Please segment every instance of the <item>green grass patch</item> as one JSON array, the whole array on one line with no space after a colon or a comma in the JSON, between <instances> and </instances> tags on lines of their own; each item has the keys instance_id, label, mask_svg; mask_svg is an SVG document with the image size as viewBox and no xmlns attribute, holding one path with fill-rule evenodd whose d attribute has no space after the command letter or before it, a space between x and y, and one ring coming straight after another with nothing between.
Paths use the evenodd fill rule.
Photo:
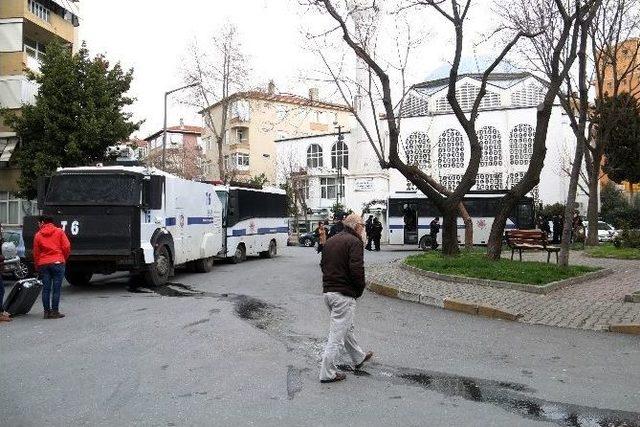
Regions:
<instances>
[{"instance_id":1,"label":"green grass patch","mask_svg":"<svg viewBox=\"0 0 640 427\"><path fill-rule=\"evenodd\" d=\"M601 269L597 267L579 266L570 266L564 269L555 264L529 261L512 261L508 259L501 259L497 261L490 261L483 252L473 251L469 252L462 252L459 257L444 257L438 252L429 252L422 254L408 257L404 262L408 265L425 270L447 275L502 281L532 285L541 285L581 275Z\"/></svg>"},{"instance_id":2,"label":"green grass patch","mask_svg":"<svg viewBox=\"0 0 640 427\"><path fill-rule=\"evenodd\" d=\"M640 248L617 248L612 244L609 243L605 244L601 244L597 246L593 247L588 247L585 251L588 256L598 258L609 258L639 260L640 258Z\"/></svg>"}]
</instances>

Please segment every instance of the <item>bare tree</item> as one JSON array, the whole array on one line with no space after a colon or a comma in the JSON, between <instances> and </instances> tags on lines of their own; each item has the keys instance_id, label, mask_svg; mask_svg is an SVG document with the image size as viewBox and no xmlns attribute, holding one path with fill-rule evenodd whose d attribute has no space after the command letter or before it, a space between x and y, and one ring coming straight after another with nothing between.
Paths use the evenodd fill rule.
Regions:
<instances>
[{"instance_id":1,"label":"bare tree","mask_svg":"<svg viewBox=\"0 0 640 427\"><path fill-rule=\"evenodd\" d=\"M500 259L504 230L508 216L520 199L538 184L546 155L546 140L550 118L555 101L577 57L580 41L580 31L584 22L600 4L601 0L578 0L574 1L556 0L517 0L506 4L501 13L511 30L515 32L529 32L540 33L539 37L531 38L522 52L531 66L543 73L548 80L546 93L542 102L538 107L532 153L528 168L522 179L503 196L493 223L488 242L488 256L492 259Z\"/></svg>"},{"instance_id":2,"label":"bare tree","mask_svg":"<svg viewBox=\"0 0 640 427\"><path fill-rule=\"evenodd\" d=\"M196 40L189 47L187 60L182 71L186 84L199 83L198 87L184 101L199 108L203 115L206 128L212 133L218 152L218 175L222 180L227 175L223 159L223 151L230 115L230 109L234 100L230 98L232 94L243 89L247 84L249 71L248 61L243 51L236 26L232 24L226 24L211 38L211 42L203 48ZM212 109L213 104L220 108Z\"/></svg>"},{"instance_id":3,"label":"bare tree","mask_svg":"<svg viewBox=\"0 0 640 427\"><path fill-rule=\"evenodd\" d=\"M565 79L566 93L559 92L561 103L569 118L576 140L575 154L571 169L567 200L565 206L564 221L559 258L559 265L567 267L569 262L569 249L574 208L583 160L584 152L589 136L587 136L589 112L590 108L588 94L589 90L588 49L591 25L600 5L599 2L595 2L588 14L578 23L580 32L579 39L579 47L577 53L577 77L567 72ZM578 97L573 96L575 84L574 80L577 80Z\"/></svg>"},{"instance_id":4,"label":"bare tree","mask_svg":"<svg viewBox=\"0 0 640 427\"><path fill-rule=\"evenodd\" d=\"M166 164L163 170L167 172L189 180L200 179L205 178L205 170L207 163L206 157L204 155L200 146L195 145L188 145L172 148L167 148L165 159ZM161 150L152 150L144 160L149 166L160 167L162 164L162 155Z\"/></svg>"},{"instance_id":5,"label":"bare tree","mask_svg":"<svg viewBox=\"0 0 640 427\"><path fill-rule=\"evenodd\" d=\"M329 15L338 26L334 29L339 32L343 40L368 69L369 75L368 83L369 89L366 93L374 93L370 88L375 88L379 94L388 131L388 156L385 152L385 147L377 121L373 132L365 127L364 131L376 154L382 168L394 168L400 172L432 201L443 215L443 254L448 255L458 254L457 231L457 216L463 197L475 183L481 157L481 147L475 127L481 103L486 91L487 82L490 74L500 63L521 37L533 37L536 32L526 31L518 31L502 49L491 64L482 75L480 87L470 112L465 112L456 98L456 87L463 46L463 31L471 6L471 0L458 1L428 0L411 2L405 6L413 11L422 12L426 9L434 10L451 24L455 33L455 47L451 69L449 76L447 99L469 140L470 150L470 161L457 187L449 193L444 193L442 187L436 184L432 177L415 165L407 164L400 156L399 144L402 101L397 104L393 102L391 77L385 63L376 57L375 46L371 46L372 24L363 18L380 13L380 4L375 1L353 1L309 0L308 3L317 7L320 11ZM402 86L401 101L405 94L405 83L404 74L401 69L398 85ZM369 102L373 105L374 116L376 100L370 97ZM364 127L363 119L356 117L360 125Z\"/></svg>"}]
</instances>

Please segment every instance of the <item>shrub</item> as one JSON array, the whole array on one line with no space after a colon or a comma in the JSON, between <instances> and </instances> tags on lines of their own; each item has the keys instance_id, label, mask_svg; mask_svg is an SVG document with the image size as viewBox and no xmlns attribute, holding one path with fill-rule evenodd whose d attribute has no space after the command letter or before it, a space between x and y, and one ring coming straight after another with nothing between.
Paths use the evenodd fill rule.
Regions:
<instances>
[{"instance_id":1,"label":"shrub","mask_svg":"<svg viewBox=\"0 0 640 427\"><path fill-rule=\"evenodd\" d=\"M640 248L640 229L634 229L624 228L621 233L614 238L613 243L615 247L622 248Z\"/></svg>"}]
</instances>

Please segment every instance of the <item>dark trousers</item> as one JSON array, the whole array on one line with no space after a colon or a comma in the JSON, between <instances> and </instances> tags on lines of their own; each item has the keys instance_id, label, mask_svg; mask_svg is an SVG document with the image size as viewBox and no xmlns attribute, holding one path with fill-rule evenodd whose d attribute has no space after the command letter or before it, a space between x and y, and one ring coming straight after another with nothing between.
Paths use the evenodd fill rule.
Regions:
<instances>
[{"instance_id":1,"label":"dark trousers","mask_svg":"<svg viewBox=\"0 0 640 427\"><path fill-rule=\"evenodd\" d=\"M4 312L4 285L1 272L2 270L2 266L0 266L0 314Z\"/></svg>"},{"instance_id":2,"label":"dark trousers","mask_svg":"<svg viewBox=\"0 0 640 427\"><path fill-rule=\"evenodd\" d=\"M364 247L368 250L371 250L372 246L372 240L373 240L371 236L369 235L367 235L367 240L366 247Z\"/></svg>"},{"instance_id":3,"label":"dark trousers","mask_svg":"<svg viewBox=\"0 0 640 427\"><path fill-rule=\"evenodd\" d=\"M373 237L373 240L374 247L376 251L380 251L380 243L381 237L379 236Z\"/></svg>"},{"instance_id":4,"label":"dark trousers","mask_svg":"<svg viewBox=\"0 0 640 427\"><path fill-rule=\"evenodd\" d=\"M49 310L58 311L61 291L62 282L64 277L65 269L65 264L46 264L48 265L41 266L39 270L41 280L43 284L42 295L42 302L45 310Z\"/></svg>"}]
</instances>

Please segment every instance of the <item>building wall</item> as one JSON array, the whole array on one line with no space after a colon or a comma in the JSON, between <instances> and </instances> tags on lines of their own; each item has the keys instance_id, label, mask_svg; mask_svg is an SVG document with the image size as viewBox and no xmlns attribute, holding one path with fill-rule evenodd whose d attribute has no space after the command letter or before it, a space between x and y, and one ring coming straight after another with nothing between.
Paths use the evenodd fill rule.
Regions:
<instances>
[{"instance_id":1,"label":"building wall","mask_svg":"<svg viewBox=\"0 0 640 427\"><path fill-rule=\"evenodd\" d=\"M248 117L235 117L230 107L230 117L223 149L223 156L235 153L249 154L249 167L245 170L239 169L235 171L236 178L247 179L264 173L270 183L276 182L276 146L274 141L278 139L320 134L332 131L334 127L333 122L337 121L341 125L346 127L351 119L349 113L326 108L310 107L258 99L244 100L247 104ZM212 131L205 125L204 138L207 158L212 162L212 179L220 179L217 166L218 154L215 137ZM215 107L211 113L213 121L219 128L221 121L222 107ZM246 133L246 141L238 141L236 137L236 130L242 128ZM206 112L204 115L206 124Z\"/></svg>"},{"instance_id":2,"label":"building wall","mask_svg":"<svg viewBox=\"0 0 640 427\"><path fill-rule=\"evenodd\" d=\"M450 175L463 175L470 161L470 148L467 137L455 116L451 113L432 116L403 119L400 152L406 158L405 148L410 136L416 132L423 132L427 135L430 154L430 166L423 169L439 181L443 183L443 177ZM569 181L568 172L575 148L575 140L567 119L560 107L555 107L550 122L547 138L547 151L544 168L541 173L537 196L543 204L565 203ZM529 125L535 132L536 120L536 108L521 108L489 111L483 111L479 115L476 127L478 131L484 127L490 126L498 131L500 138L501 164L496 166L481 166L478 174L501 174L500 187L490 188L481 188L475 187L472 189L508 189L518 182L508 179L510 175L524 173L528 167L528 161L523 164L511 164L512 148L510 144L510 133L519 125ZM444 132L450 129L457 131L462 137L464 148L464 162L458 167L438 167L439 141ZM391 174L390 188L392 192L408 190L406 177L394 170ZM578 201L586 210L586 199L579 194Z\"/></svg>"}]
</instances>

